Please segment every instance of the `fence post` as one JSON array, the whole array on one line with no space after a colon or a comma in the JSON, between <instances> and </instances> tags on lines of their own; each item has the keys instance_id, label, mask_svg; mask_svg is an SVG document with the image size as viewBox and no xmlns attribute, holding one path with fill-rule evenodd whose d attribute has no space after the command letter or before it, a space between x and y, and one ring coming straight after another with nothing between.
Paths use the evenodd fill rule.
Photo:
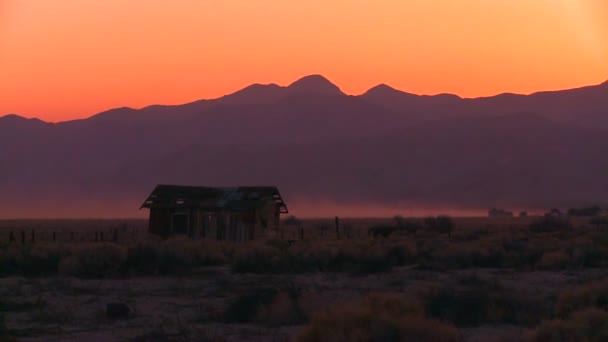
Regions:
<instances>
[{"instance_id":1,"label":"fence post","mask_svg":"<svg viewBox=\"0 0 608 342\"><path fill-rule=\"evenodd\" d=\"M113 239L116 244L118 241L118 229L116 229L115 228L114 233Z\"/></svg>"},{"instance_id":2,"label":"fence post","mask_svg":"<svg viewBox=\"0 0 608 342\"><path fill-rule=\"evenodd\" d=\"M52 241L55 242L56 242L56 233L54 230L52 233Z\"/></svg>"},{"instance_id":3,"label":"fence post","mask_svg":"<svg viewBox=\"0 0 608 342\"><path fill-rule=\"evenodd\" d=\"M72 232L74 231L70 232L70 240L73 241L74 239L74 232Z\"/></svg>"},{"instance_id":4,"label":"fence post","mask_svg":"<svg viewBox=\"0 0 608 342\"><path fill-rule=\"evenodd\" d=\"M34 243L35 241L35 231L36 230L32 229L31 234L31 242Z\"/></svg>"},{"instance_id":5,"label":"fence post","mask_svg":"<svg viewBox=\"0 0 608 342\"><path fill-rule=\"evenodd\" d=\"M25 244L26 238L25 233L26 232L22 230L21 233L21 240L22 244Z\"/></svg>"},{"instance_id":6,"label":"fence post","mask_svg":"<svg viewBox=\"0 0 608 342\"><path fill-rule=\"evenodd\" d=\"M9 234L9 243L11 243L15 242L15 236L13 231L12 230Z\"/></svg>"},{"instance_id":7,"label":"fence post","mask_svg":"<svg viewBox=\"0 0 608 342\"><path fill-rule=\"evenodd\" d=\"M340 240L340 236L339 223L339 218L337 215L335 218L335 224L337 240Z\"/></svg>"},{"instance_id":8,"label":"fence post","mask_svg":"<svg viewBox=\"0 0 608 342\"><path fill-rule=\"evenodd\" d=\"M95 232L94 238L94 242L98 242L99 240L98 232Z\"/></svg>"},{"instance_id":9,"label":"fence post","mask_svg":"<svg viewBox=\"0 0 608 342\"><path fill-rule=\"evenodd\" d=\"M100 239L103 243L104 239L104 234L102 230L100 233Z\"/></svg>"}]
</instances>

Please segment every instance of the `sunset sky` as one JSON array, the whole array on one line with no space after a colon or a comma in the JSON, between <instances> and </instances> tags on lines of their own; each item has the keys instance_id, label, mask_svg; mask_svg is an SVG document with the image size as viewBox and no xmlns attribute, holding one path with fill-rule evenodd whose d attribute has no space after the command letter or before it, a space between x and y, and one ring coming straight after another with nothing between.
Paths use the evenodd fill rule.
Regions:
<instances>
[{"instance_id":1,"label":"sunset sky","mask_svg":"<svg viewBox=\"0 0 608 342\"><path fill-rule=\"evenodd\" d=\"M402 90L419 94L454 93L468 98L505 92L528 93L539 90L563 89L600 83L608 79L608 0L348 0L183 0L167 1L133 0L0 0L0 115L12 113L54 121L85 117L106 109L123 106L140 107L152 104L179 104L199 99L219 97L253 83L274 83L285 85L306 74L323 74L349 94L360 94L380 82Z\"/></svg>"}]
</instances>

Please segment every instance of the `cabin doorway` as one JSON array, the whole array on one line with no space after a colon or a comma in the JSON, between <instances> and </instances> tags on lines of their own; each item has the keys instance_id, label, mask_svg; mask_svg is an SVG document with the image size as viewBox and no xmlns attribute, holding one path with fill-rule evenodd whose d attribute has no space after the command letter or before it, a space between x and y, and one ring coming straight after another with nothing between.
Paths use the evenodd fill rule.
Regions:
<instances>
[{"instance_id":1,"label":"cabin doorway","mask_svg":"<svg viewBox=\"0 0 608 342\"><path fill-rule=\"evenodd\" d=\"M172 214L171 227L173 234L181 234L188 235L189 216L188 214L180 213L174 213L176 214Z\"/></svg>"}]
</instances>

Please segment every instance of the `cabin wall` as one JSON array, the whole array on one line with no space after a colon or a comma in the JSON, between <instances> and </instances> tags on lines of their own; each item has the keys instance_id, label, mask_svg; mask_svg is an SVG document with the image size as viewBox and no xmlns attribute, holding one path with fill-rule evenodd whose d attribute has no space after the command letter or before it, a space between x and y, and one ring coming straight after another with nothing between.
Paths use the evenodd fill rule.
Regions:
<instances>
[{"instance_id":1,"label":"cabin wall","mask_svg":"<svg viewBox=\"0 0 608 342\"><path fill-rule=\"evenodd\" d=\"M252 212L225 212L223 217L225 218L223 222L223 234L220 238L218 235L218 239L235 242L240 242L252 240L255 238L255 212L251 211Z\"/></svg>"},{"instance_id":2,"label":"cabin wall","mask_svg":"<svg viewBox=\"0 0 608 342\"><path fill-rule=\"evenodd\" d=\"M163 238L168 238L170 234L171 220L171 215L172 213L170 209L160 208L151 208L149 216L149 225L148 229L149 233L157 235Z\"/></svg>"},{"instance_id":3,"label":"cabin wall","mask_svg":"<svg viewBox=\"0 0 608 342\"><path fill-rule=\"evenodd\" d=\"M267 238L278 237L280 233L280 224L279 209L274 201L265 201L264 205L256 210L241 212L234 212L226 210L212 210L197 208L150 208L149 232L166 239L173 235L172 222L174 214L188 214L188 225L187 236L194 239L206 239L239 242Z\"/></svg>"},{"instance_id":4,"label":"cabin wall","mask_svg":"<svg viewBox=\"0 0 608 342\"><path fill-rule=\"evenodd\" d=\"M278 205L274 201L271 200L267 201L266 200L264 205L256 211L256 234L260 237L277 237L280 233L280 211Z\"/></svg>"}]
</instances>

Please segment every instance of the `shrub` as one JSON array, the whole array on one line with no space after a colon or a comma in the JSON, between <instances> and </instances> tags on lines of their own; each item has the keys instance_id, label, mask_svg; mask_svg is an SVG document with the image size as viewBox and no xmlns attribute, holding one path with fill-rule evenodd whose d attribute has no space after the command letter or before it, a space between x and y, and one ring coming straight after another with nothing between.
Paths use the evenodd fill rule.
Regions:
<instances>
[{"instance_id":1,"label":"shrub","mask_svg":"<svg viewBox=\"0 0 608 342\"><path fill-rule=\"evenodd\" d=\"M395 227L388 225L375 225L377 226L373 226L368 229L368 235L372 236L375 238L382 236L382 237L387 238L392 235L392 234L396 229Z\"/></svg>"},{"instance_id":2,"label":"shrub","mask_svg":"<svg viewBox=\"0 0 608 342\"><path fill-rule=\"evenodd\" d=\"M415 219L407 219L400 216L396 216L394 219L396 226L398 230L406 232L410 234L416 234L417 231L423 229L424 227L423 223L419 220Z\"/></svg>"},{"instance_id":3,"label":"shrub","mask_svg":"<svg viewBox=\"0 0 608 342\"><path fill-rule=\"evenodd\" d=\"M421 317L420 309L416 304L407 302L403 296L397 295L383 295L377 296L371 295L364 299L349 303L337 305L317 313L313 318L311 323L297 337L296 341L402 341L406 340L421 341L460 341L461 337L457 329L452 325L428 319Z\"/></svg>"},{"instance_id":4,"label":"shrub","mask_svg":"<svg viewBox=\"0 0 608 342\"><path fill-rule=\"evenodd\" d=\"M393 266L404 265L414 259L412 249L404 243L397 243L366 241L355 242L351 241L341 241L337 242L312 244L304 243L298 244L286 249L281 249L267 245L256 244L242 249L234 257L232 265L232 271L238 273L291 273L324 272L369 273L376 273L390 271Z\"/></svg>"},{"instance_id":5,"label":"shrub","mask_svg":"<svg viewBox=\"0 0 608 342\"><path fill-rule=\"evenodd\" d=\"M448 216L438 216L436 217L428 217L424 219L424 223L428 226L429 229L438 233L446 234L450 235L453 230L454 224L452 219Z\"/></svg>"},{"instance_id":6,"label":"shrub","mask_svg":"<svg viewBox=\"0 0 608 342\"><path fill-rule=\"evenodd\" d=\"M573 227L569 220L565 218L556 217L549 215L547 215L542 218L530 224L529 229L533 232L538 233L557 232L555 231L569 230Z\"/></svg>"},{"instance_id":7,"label":"shrub","mask_svg":"<svg viewBox=\"0 0 608 342\"><path fill-rule=\"evenodd\" d=\"M560 317L564 318L569 316L572 312L580 310L585 308L592 307L608 310L608 280L598 282L574 287L564 290L559 294L556 306L556 314Z\"/></svg>"},{"instance_id":8,"label":"shrub","mask_svg":"<svg viewBox=\"0 0 608 342\"><path fill-rule=\"evenodd\" d=\"M430 269L459 269L475 267L486 268L499 268L512 266L513 262L502 246L497 243L481 243L478 241L468 241L466 242L445 244L434 249L426 252L425 258L421 261L420 267Z\"/></svg>"},{"instance_id":9,"label":"shrub","mask_svg":"<svg viewBox=\"0 0 608 342\"><path fill-rule=\"evenodd\" d=\"M154 244L147 242L139 243L127 249L127 258L125 267L128 273L154 275L159 273L159 265L161 257L160 247L158 243Z\"/></svg>"},{"instance_id":10,"label":"shrub","mask_svg":"<svg viewBox=\"0 0 608 342\"><path fill-rule=\"evenodd\" d=\"M269 304L261 306L257 312L255 319L256 323L272 326L297 325L307 322L311 313L307 309L306 305L302 305L302 299L301 294L297 291L287 289L277 293ZM309 300L309 298L304 298L304 300Z\"/></svg>"},{"instance_id":11,"label":"shrub","mask_svg":"<svg viewBox=\"0 0 608 342\"><path fill-rule=\"evenodd\" d=\"M224 313L223 318L226 323L248 323L253 322L261 308L270 304L278 293L276 289L270 288L257 288L249 291L239 296L231 303L227 307Z\"/></svg>"},{"instance_id":12,"label":"shrub","mask_svg":"<svg viewBox=\"0 0 608 342\"><path fill-rule=\"evenodd\" d=\"M16 338L10 336L9 331L5 324L5 320L4 315L1 311L0 313L0 341L5 342L11 342L16 341Z\"/></svg>"},{"instance_id":13,"label":"shrub","mask_svg":"<svg viewBox=\"0 0 608 342\"><path fill-rule=\"evenodd\" d=\"M537 328L527 334L526 340L532 341L608 341L608 312L595 308L589 308L581 311L574 312L570 318L563 320L557 320L545 321Z\"/></svg>"},{"instance_id":14,"label":"shrub","mask_svg":"<svg viewBox=\"0 0 608 342\"><path fill-rule=\"evenodd\" d=\"M564 251L554 251L552 252L547 252L543 254L541 260L536 264L540 269L553 270L559 270L564 269L571 264L571 259L569 254Z\"/></svg>"},{"instance_id":15,"label":"shrub","mask_svg":"<svg viewBox=\"0 0 608 342\"><path fill-rule=\"evenodd\" d=\"M0 276L14 275L33 276L47 276L57 273L59 262L66 253L61 245L13 245L0 252Z\"/></svg>"},{"instance_id":16,"label":"shrub","mask_svg":"<svg viewBox=\"0 0 608 342\"><path fill-rule=\"evenodd\" d=\"M62 259L59 265L59 272L63 274L76 276L86 278L101 278L109 276L117 276L121 271L127 256L126 249L119 245L111 243L103 243L101 244L93 244L80 246L72 252L74 254Z\"/></svg>"},{"instance_id":17,"label":"shrub","mask_svg":"<svg viewBox=\"0 0 608 342\"><path fill-rule=\"evenodd\" d=\"M608 226L608 217L602 216L597 216L599 217L595 217L590 220L590 224L594 225L599 228Z\"/></svg>"},{"instance_id":18,"label":"shrub","mask_svg":"<svg viewBox=\"0 0 608 342\"><path fill-rule=\"evenodd\" d=\"M602 209L598 206L591 206L593 207L579 208L571 208L567 211L568 216L594 216L598 215L601 211Z\"/></svg>"},{"instance_id":19,"label":"shrub","mask_svg":"<svg viewBox=\"0 0 608 342\"><path fill-rule=\"evenodd\" d=\"M166 274L179 273L191 270L197 267L224 264L226 258L222 249L222 243L218 241L213 241L205 240L197 241L184 238L169 239L162 245L161 252L161 259L159 265L160 272Z\"/></svg>"},{"instance_id":20,"label":"shrub","mask_svg":"<svg viewBox=\"0 0 608 342\"><path fill-rule=\"evenodd\" d=\"M427 316L431 318L452 322L458 326L471 327L489 323L502 323L522 325L531 325L539 323L544 314L551 311L542 305L542 301L534 296L517 293L504 288L498 284L490 283L476 277L467 277L459 280L458 282L441 287L427 290L422 296L425 301Z\"/></svg>"},{"instance_id":21,"label":"shrub","mask_svg":"<svg viewBox=\"0 0 608 342\"><path fill-rule=\"evenodd\" d=\"M494 208L493 208L488 211L488 216L491 217L512 217L514 216L513 212L502 209Z\"/></svg>"},{"instance_id":22,"label":"shrub","mask_svg":"<svg viewBox=\"0 0 608 342\"><path fill-rule=\"evenodd\" d=\"M127 272L137 274L179 274L189 272L198 267L225 264L231 251L227 250L226 245L219 241L199 240L193 240L185 238L175 238L159 243L152 243L148 242L142 243L129 247L127 251L127 258L125 268Z\"/></svg>"},{"instance_id":23,"label":"shrub","mask_svg":"<svg viewBox=\"0 0 608 342\"><path fill-rule=\"evenodd\" d=\"M280 251L269 246L254 245L245 247L237 252L232 263L232 271L236 273L272 273L283 272L282 265L279 264L279 257ZM294 272L299 271L294 269Z\"/></svg>"}]
</instances>

